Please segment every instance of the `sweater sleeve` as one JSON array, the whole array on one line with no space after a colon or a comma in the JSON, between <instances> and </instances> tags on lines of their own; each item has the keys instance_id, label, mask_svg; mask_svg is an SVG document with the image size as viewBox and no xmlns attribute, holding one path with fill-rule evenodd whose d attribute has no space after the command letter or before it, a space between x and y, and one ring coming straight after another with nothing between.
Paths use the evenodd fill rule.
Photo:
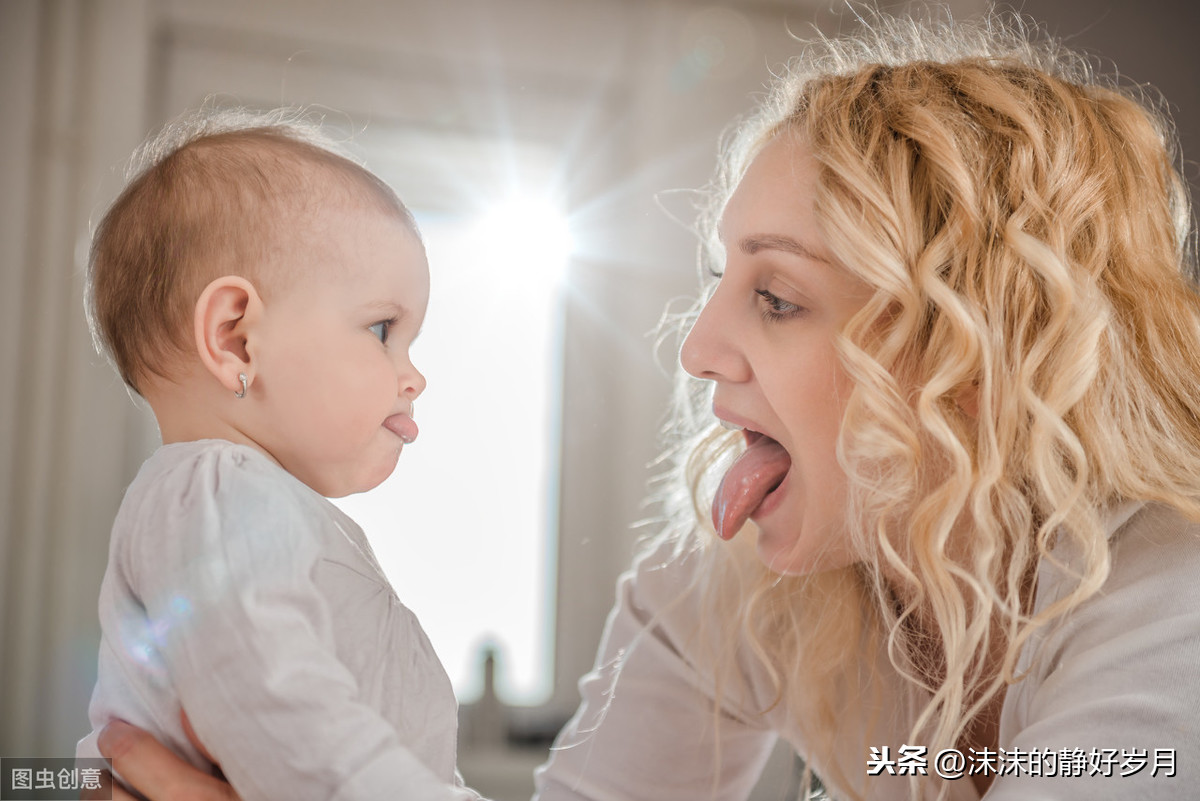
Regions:
<instances>
[{"instance_id":1,"label":"sweater sleeve","mask_svg":"<svg viewBox=\"0 0 1200 801\"><path fill-rule=\"evenodd\" d=\"M617 603L609 615L595 668L580 680L581 706L555 742L549 761L537 773L537 801L693 801L698 798L744 799L753 787L777 738L759 718L726 705L715 709L713 685L685 654L697 618L685 592L694 560L669 554L669 548L645 556L619 581Z\"/></svg>"},{"instance_id":2,"label":"sweater sleeve","mask_svg":"<svg viewBox=\"0 0 1200 801\"><path fill-rule=\"evenodd\" d=\"M269 470L247 468L245 454L218 448L174 467L141 509L141 535L129 541L125 567L141 598L157 650L200 740L206 744L239 794L247 801L277 799L397 799L463 801L479 797L438 777L403 746L393 728L376 711L361 702L353 674L336 658L331 613L312 580L321 555L319 539L314 533L314 507L298 503L295 489Z\"/></svg>"},{"instance_id":3,"label":"sweater sleeve","mask_svg":"<svg viewBox=\"0 0 1200 801\"><path fill-rule=\"evenodd\" d=\"M1200 657L1200 529L1164 507L1147 505L1113 536L1112 571L1101 591L1037 643L1028 678L1011 689L1018 694L1002 716L1001 746L1006 752L1007 772L995 778L985 801L1103 801L1107 799L1178 799L1195 797L1200 787L1200 682L1195 679Z\"/></svg>"}]
</instances>

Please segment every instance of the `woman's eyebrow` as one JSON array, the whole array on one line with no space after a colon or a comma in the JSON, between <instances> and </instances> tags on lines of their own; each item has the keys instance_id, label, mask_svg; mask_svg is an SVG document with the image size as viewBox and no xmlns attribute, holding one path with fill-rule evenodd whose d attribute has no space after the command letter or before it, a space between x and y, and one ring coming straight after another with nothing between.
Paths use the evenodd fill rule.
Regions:
<instances>
[{"instance_id":1,"label":"woman's eyebrow","mask_svg":"<svg viewBox=\"0 0 1200 801\"><path fill-rule=\"evenodd\" d=\"M814 261L829 264L830 260L799 241L787 236L775 234L761 234L744 237L739 242L739 249L747 255L753 255L762 250L776 250L796 255Z\"/></svg>"}]
</instances>

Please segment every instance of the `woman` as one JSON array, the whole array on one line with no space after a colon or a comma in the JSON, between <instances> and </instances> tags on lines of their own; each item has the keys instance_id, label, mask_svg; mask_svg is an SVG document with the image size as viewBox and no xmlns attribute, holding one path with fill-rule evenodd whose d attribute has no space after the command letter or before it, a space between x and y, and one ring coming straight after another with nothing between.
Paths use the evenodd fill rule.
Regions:
<instances>
[{"instance_id":1,"label":"woman","mask_svg":"<svg viewBox=\"0 0 1200 801\"><path fill-rule=\"evenodd\" d=\"M1200 303L1191 282L1190 212L1165 123L1148 106L1090 74L1086 63L1048 42L1032 42L1019 22L942 26L875 17L866 35L810 44L755 117L740 126L718 174L709 241L714 277L682 350L681 363L692 376L676 416L678 467L666 499L669 525L623 581L595 671L583 681L583 704L537 779L543 800L744 798L777 735L789 739L835 798L1187 798L1200 774L1200 683L1188 679L1200 653ZM126 729L109 737L124 772L156 798L172 799L191 778Z\"/></svg>"}]
</instances>

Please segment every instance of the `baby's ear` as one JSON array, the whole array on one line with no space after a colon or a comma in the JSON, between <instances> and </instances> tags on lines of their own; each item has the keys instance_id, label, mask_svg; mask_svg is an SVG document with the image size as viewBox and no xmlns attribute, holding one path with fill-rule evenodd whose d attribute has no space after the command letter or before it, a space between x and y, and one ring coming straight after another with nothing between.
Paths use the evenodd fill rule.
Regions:
<instances>
[{"instance_id":1,"label":"baby's ear","mask_svg":"<svg viewBox=\"0 0 1200 801\"><path fill-rule=\"evenodd\" d=\"M217 380L233 393L242 393L253 379L254 367L247 348L247 341L261 317L262 300L251 282L239 276L222 276L207 284L196 303L194 313L194 338L201 361ZM246 383L240 378L246 375Z\"/></svg>"}]
</instances>

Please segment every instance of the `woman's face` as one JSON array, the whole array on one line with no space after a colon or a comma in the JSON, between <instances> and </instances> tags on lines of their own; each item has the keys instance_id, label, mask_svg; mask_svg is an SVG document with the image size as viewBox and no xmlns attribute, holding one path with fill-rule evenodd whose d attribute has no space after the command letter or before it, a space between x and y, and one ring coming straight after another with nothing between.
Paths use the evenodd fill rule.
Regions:
<instances>
[{"instance_id":1,"label":"woman's face","mask_svg":"<svg viewBox=\"0 0 1200 801\"><path fill-rule=\"evenodd\" d=\"M806 147L785 132L771 141L754 160L723 212L719 232L726 251L725 270L683 346L680 360L691 375L715 382L714 414L728 425L744 428L747 450L727 471L713 507L714 526L728 540L751 518L758 528L758 556L769 568L782 573L809 573L844 566L852 561L843 520L846 478L836 459L836 440L851 382L841 367L834 346L835 336L872 294L867 285L831 261L815 213L816 165Z\"/></svg>"}]
</instances>

